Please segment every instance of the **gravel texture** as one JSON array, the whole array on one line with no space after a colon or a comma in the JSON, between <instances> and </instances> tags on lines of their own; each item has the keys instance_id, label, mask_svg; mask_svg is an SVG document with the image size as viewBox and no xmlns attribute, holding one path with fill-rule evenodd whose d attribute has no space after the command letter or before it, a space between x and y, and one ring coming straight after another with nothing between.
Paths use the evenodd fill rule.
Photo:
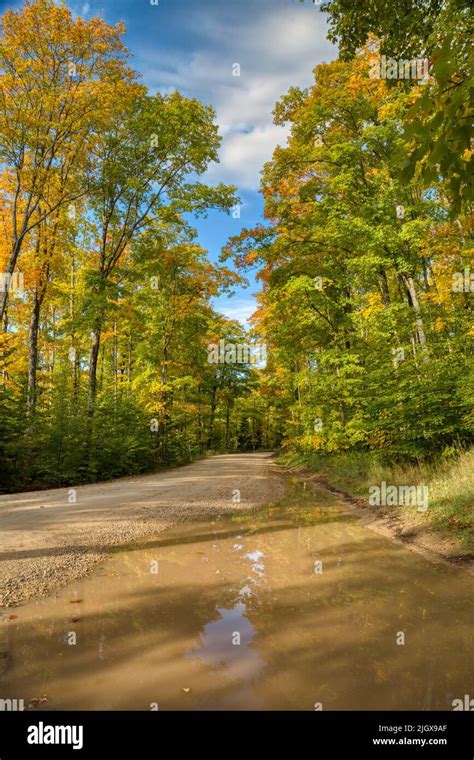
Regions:
<instances>
[{"instance_id":1,"label":"gravel texture","mask_svg":"<svg viewBox=\"0 0 474 760\"><path fill-rule=\"evenodd\" d=\"M278 474L269 453L214 456L186 466L155 474L124 478L112 481L82 486L24 493L0 497L0 608L12 607L34 597L44 596L74 579L83 577L115 547L124 546L147 536L154 535L177 523L254 508L281 497L285 490L285 479Z\"/></svg>"}]
</instances>

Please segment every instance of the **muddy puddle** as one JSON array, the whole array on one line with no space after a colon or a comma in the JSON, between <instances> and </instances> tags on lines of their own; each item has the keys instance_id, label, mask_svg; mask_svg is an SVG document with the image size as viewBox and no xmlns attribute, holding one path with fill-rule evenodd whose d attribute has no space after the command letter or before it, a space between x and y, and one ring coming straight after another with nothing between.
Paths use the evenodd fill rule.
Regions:
<instances>
[{"instance_id":1,"label":"muddy puddle","mask_svg":"<svg viewBox=\"0 0 474 760\"><path fill-rule=\"evenodd\" d=\"M132 709L136 710L283 709L313 710L320 704L324 710L381 709L451 709L452 700L474 692L473 578L454 568L434 564L365 528L327 492L305 490L293 482L284 501L254 512L183 525L137 547L114 554L87 579L69 585L53 597L8 610L0 616L0 698L24 700L25 709Z\"/></svg>"}]
</instances>

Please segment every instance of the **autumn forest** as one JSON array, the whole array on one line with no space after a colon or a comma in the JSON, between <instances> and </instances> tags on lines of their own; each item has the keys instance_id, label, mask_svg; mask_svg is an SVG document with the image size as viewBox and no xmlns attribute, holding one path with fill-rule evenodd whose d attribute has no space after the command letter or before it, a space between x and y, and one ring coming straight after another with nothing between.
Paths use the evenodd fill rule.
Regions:
<instances>
[{"instance_id":1,"label":"autumn forest","mask_svg":"<svg viewBox=\"0 0 474 760\"><path fill-rule=\"evenodd\" d=\"M416 9L395 21L381 1L361 20L345 0L326 2L332 39L339 43L340 57L314 68L314 84L306 89L294 87L275 104L274 123L289 127L288 143L277 147L261 174L266 216L259 225L230 236L218 263L211 263L190 220L217 208L230 214L239 202L239 188L203 179L209 165L217 160L221 139L212 107L176 92L152 95L141 82L123 40L125 29L96 18L85 21L51 0L36 0L3 15L0 44L0 255L1 282L0 488L7 491L85 483L190 462L209 453L268 450L321 457L369 458L383 466L420 466L467 453L472 442L474 377L472 351L474 272L470 232L472 158L468 91L472 67L466 2L425 3L423 24ZM250 330L214 309L211 299L244 282L248 271L257 271L258 304ZM422 79L413 66L402 75L381 72L380 63L402 58L429 62ZM246 361L236 361L224 347L250 346ZM210 348L223 344L225 353L211 361ZM265 346L265 360L252 361L257 347Z\"/></svg>"}]
</instances>

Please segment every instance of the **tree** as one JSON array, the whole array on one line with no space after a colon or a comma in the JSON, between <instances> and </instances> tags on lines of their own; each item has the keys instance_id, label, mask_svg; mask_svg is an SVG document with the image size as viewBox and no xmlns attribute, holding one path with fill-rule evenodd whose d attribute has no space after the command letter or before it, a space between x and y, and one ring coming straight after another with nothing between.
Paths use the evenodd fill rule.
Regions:
<instances>
[{"instance_id":1,"label":"tree","mask_svg":"<svg viewBox=\"0 0 474 760\"><path fill-rule=\"evenodd\" d=\"M285 409L281 432L287 445L329 451L369 447L388 458L421 458L457 440L470 441L467 405L461 380L465 371L469 329L464 317L471 307L450 319L457 297L451 286L440 301L441 277L451 279L467 263L466 220L449 221L443 182L426 192L419 178L403 184L399 178L400 126L405 113L406 93L404 84L394 88L381 79L370 79L365 50L351 62L338 61L315 68L315 86L305 91L293 89L275 107L275 122L290 124L291 132L287 147L277 149L264 170L262 184L268 225L249 230L231 240L224 253L242 267L260 265L263 288L257 318L259 331L269 346L270 362L266 384L280 389L275 410Z\"/></svg>"},{"instance_id":2,"label":"tree","mask_svg":"<svg viewBox=\"0 0 474 760\"><path fill-rule=\"evenodd\" d=\"M17 11L7 10L2 19L0 46L0 157L6 168L9 181L1 202L8 210L11 234L5 270L9 276L13 274L24 243L30 233L46 219L87 192L87 159L95 139L103 124L114 119L113 104L121 81L130 82L134 76L125 61L125 50L119 38L124 27L111 28L98 18L88 22L74 17L66 6L58 6L51 0L35 0ZM79 187L72 179L79 166L85 171L83 182ZM8 289L2 293L1 316L4 320L8 299Z\"/></svg>"},{"instance_id":3,"label":"tree","mask_svg":"<svg viewBox=\"0 0 474 760\"><path fill-rule=\"evenodd\" d=\"M405 159L403 179L412 178L416 171L426 184L445 179L449 193L453 215L459 213L462 203L471 203L473 166L472 151L472 61L470 3L465 0L407 0L393 4L378 0L362 6L349 0L329 0L320 7L330 15L329 40L339 44L342 60L352 59L373 34L380 42L380 54L400 59L428 58L430 65L430 77L425 87L416 91L412 107L405 116L405 136L404 156L409 149L409 156Z\"/></svg>"},{"instance_id":4,"label":"tree","mask_svg":"<svg viewBox=\"0 0 474 760\"><path fill-rule=\"evenodd\" d=\"M184 98L177 93L167 96L144 96L126 106L121 121L110 125L108 131L103 134L97 154L96 182L93 189L92 204L98 239L96 263L90 274L91 297L89 307L93 336L90 359L89 386L90 410L92 414L97 388L97 366L102 328L107 308L108 293L113 291L113 278L117 265L126 254L132 238L155 221L180 211L204 212L210 206L230 209L235 200L233 188L221 186L211 188L197 182L186 183L189 174L202 174L211 160L217 160L218 135L213 120L214 114L211 108L202 106L198 101Z\"/></svg>"}]
</instances>

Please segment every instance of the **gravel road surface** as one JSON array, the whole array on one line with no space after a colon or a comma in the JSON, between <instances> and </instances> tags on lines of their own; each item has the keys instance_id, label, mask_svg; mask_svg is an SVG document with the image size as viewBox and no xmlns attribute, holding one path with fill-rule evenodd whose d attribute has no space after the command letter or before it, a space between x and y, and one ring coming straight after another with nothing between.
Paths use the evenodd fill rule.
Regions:
<instances>
[{"instance_id":1,"label":"gravel road surface","mask_svg":"<svg viewBox=\"0 0 474 760\"><path fill-rule=\"evenodd\" d=\"M183 521L196 520L256 507L283 496L285 488L283 477L278 475L270 453L220 455L164 472L75 487L0 496L0 607L12 607L31 598L45 595L72 580L83 576L112 549L160 532L166 528Z\"/></svg>"}]
</instances>

